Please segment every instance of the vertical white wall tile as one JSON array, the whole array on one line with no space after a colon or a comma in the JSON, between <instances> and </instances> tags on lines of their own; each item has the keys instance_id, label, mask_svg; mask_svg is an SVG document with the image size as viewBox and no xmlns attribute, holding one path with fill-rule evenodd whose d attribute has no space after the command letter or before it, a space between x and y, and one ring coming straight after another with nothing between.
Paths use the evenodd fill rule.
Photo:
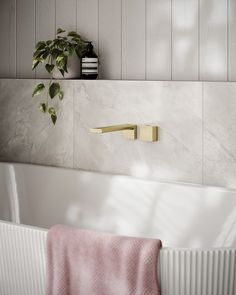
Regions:
<instances>
[{"instance_id":1,"label":"vertical white wall tile","mask_svg":"<svg viewBox=\"0 0 236 295\"><path fill-rule=\"evenodd\" d=\"M0 35L2 40L9 40L0 44L1 56L1 62L0 77L11 77L30 78L36 76L31 70L31 58L36 40L49 38L54 33L55 27L63 27L68 30L78 30L85 38L93 41L97 50L100 48L100 78L116 79L179 80L212 80L223 81L227 80L236 81L236 24L235 20L236 14L236 1L230 0L112 0L2 0L0 4ZM37 77L47 77L41 69L37 69Z\"/></svg>"},{"instance_id":2,"label":"vertical white wall tile","mask_svg":"<svg viewBox=\"0 0 236 295\"><path fill-rule=\"evenodd\" d=\"M76 29L76 5L76 0L56 0L56 4L55 2L56 8L56 29L60 27L61 28L68 30L72 30L75 31Z\"/></svg>"},{"instance_id":3,"label":"vertical white wall tile","mask_svg":"<svg viewBox=\"0 0 236 295\"><path fill-rule=\"evenodd\" d=\"M228 26L229 24L228 31L229 36L228 45L229 45L228 52L229 56L228 57L228 67L229 81L236 81L236 1L234 0L229 0L228 5L229 5L228 10Z\"/></svg>"},{"instance_id":4,"label":"vertical white wall tile","mask_svg":"<svg viewBox=\"0 0 236 295\"><path fill-rule=\"evenodd\" d=\"M146 80L171 80L171 0L151 0L147 1L146 22Z\"/></svg>"},{"instance_id":5,"label":"vertical white wall tile","mask_svg":"<svg viewBox=\"0 0 236 295\"><path fill-rule=\"evenodd\" d=\"M77 32L86 40L92 41L95 46L95 50L97 50L98 46L98 0L77 0Z\"/></svg>"},{"instance_id":6,"label":"vertical white wall tile","mask_svg":"<svg viewBox=\"0 0 236 295\"><path fill-rule=\"evenodd\" d=\"M145 8L145 0L122 0L122 79L139 80L145 80Z\"/></svg>"},{"instance_id":7,"label":"vertical white wall tile","mask_svg":"<svg viewBox=\"0 0 236 295\"><path fill-rule=\"evenodd\" d=\"M36 42L43 40L53 39L55 35L55 0L36 0ZM45 70L44 65L39 65L36 70L36 77L41 78L48 78L49 76Z\"/></svg>"},{"instance_id":8,"label":"vertical white wall tile","mask_svg":"<svg viewBox=\"0 0 236 295\"><path fill-rule=\"evenodd\" d=\"M7 40L9 35L10 27L9 17L10 11L9 1L7 0L3 0L2 2L1 0L0 19L0 28L1 40ZM9 43L7 42L0 42L0 53L1 51L0 60L1 65L0 70L0 77L8 77L9 75L9 60L10 62L9 53Z\"/></svg>"},{"instance_id":9,"label":"vertical white wall tile","mask_svg":"<svg viewBox=\"0 0 236 295\"><path fill-rule=\"evenodd\" d=\"M9 77L12 78L16 78L16 36L16 6L17 0L9 0L10 6L10 22L9 41L9 55L10 59L9 64Z\"/></svg>"},{"instance_id":10,"label":"vertical white wall tile","mask_svg":"<svg viewBox=\"0 0 236 295\"><path fill-rule=\"evenodd\" d=\"M206 80L227 81L227 0L200 0L200 80Z\"/></svg>"},{"instance_id":11,"label":"vertical white wall tile","mask_svg":"<svg viewBox=\"0 0 236 295\"><path fill-rule=\"evenodd\" d=\"M0 65L1 63L0 72L0 77L15 77L15 61L16 63L15 56L15 49L16 51L15 44L16 40L15 23L15 0L2 0L0 5L0 34L1 38L0 47Z\"/></svg>"},{"instance_id":12,"label":"vertical white wall tile","mask_svg":"<svg viewBox=\"0 0 236 295\"><path fill-rule=\"evenodd\" d=\"M29 0L17 0L17 17L16 15L17 23L16 22L17 30L17 78L31 78L35 77L35 71L31 71L32 62L32 58L33 52L35 45L35 1Z\"/></svg>"},{"instance_id":13,"label":"vertical white wall tile","mask_svg":"<svg viewBox=\"0 0 236 295\"><path fill-rule=\"evenodd\" d=\"M199 16L198 11L198 0L185 0L181 1L177 0L173 0L172 3L172 80L198 80L198 20Z\"/></svg>"},{"instance_id":14,"label":"vertical white wall tile","mask_svg":"<svg viewBox=\"0 0 236 295\"><path fill-rule=\"evenodd\" d=\"M100 78L105 79L121 79L121 43L121 0L99 0L99 45L100 67Z\"/></svg>"}]
</instances>

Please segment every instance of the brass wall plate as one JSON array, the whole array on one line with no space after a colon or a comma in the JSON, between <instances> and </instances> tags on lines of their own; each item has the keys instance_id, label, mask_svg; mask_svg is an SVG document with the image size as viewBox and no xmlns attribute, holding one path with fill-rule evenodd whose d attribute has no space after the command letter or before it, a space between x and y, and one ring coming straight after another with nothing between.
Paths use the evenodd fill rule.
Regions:
<instances>
[{"instance_id":1,"label":"brass wall plate","mask_svg":"<svg viewBox=\"0 0 236 295\"><path fill-rule=\"evenodd\" d=\"M132 129L123 130L122 133L124 139L129 140L133 140L137 139L137 126Z\"/></svg>"},{"instance_id":2,"label":"brass wall plate","mask_svg":"<svg viewBox=\"0 0 236 295\"><path fill-rule=\"evenodd\" d=\"M142 125L144 126L140 126L139 131L139 139L143 141L152 142L158 141L158 126Z\"/></svg>"}]
</instances>

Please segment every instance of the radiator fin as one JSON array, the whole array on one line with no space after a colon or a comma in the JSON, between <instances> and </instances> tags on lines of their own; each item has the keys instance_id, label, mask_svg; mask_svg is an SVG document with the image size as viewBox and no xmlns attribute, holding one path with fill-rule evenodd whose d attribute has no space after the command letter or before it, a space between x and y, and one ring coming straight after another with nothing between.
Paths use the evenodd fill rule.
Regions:
<instances>
[{"instance_id":1,"label":"radiator fin","mask_svg":"<svg viewBox=\"0 0 236 295\"><path fill-rule=\"evenodd\" d=\"M163 248L160 252L158 267L158 277L161 287L161 295L236 295L236 249L231 249L227 248L206 250L190 249L175 249ZM45 248L47 231L31 227L4 222L0 222L0 295L45 295Z\"/></svg>"},{"instance_id":2,"label":"radiator fin","mask_svg":"<svg viewBox=\"0 0 236 295\"><path fill-rule=\"evenodd\" d=\"M20 226L8 223L0 222L0 294L3 295L45 295L45 246L47 231L35 229L35 228Z\"/></svg>"},{"instance_id":3,"label":"radiator fin","mask_svg":"<svg viewBox=\"0 0 236 295\"><path fill-rule=\"evenodd\" d=\"M162 295L236 295L236 249L227 248L206 250L196 249L171 249L163 248L160 255L159 273Z\"/></svg>"}]
</instances>

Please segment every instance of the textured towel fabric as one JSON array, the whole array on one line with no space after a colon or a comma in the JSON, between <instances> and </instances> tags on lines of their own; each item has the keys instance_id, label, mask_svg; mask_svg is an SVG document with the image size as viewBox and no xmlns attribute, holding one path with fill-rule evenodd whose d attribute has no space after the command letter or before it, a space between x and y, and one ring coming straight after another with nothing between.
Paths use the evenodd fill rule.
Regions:
<instances>
[{"instance_id":1,"label":"textured towel fabric","mask_svg":"<svg viewBox=\"0 0 236 295\"><path fill-rule=\"evenodd\" d=\"M157 263L158 255L161 244L160 240L118 236L94 231L82 230L62 225L56 225L50 229L47 239L47 279L46 294L49 295L153 295L160 295L160 290L157 279Z\"/></svg>"}]
</instances>

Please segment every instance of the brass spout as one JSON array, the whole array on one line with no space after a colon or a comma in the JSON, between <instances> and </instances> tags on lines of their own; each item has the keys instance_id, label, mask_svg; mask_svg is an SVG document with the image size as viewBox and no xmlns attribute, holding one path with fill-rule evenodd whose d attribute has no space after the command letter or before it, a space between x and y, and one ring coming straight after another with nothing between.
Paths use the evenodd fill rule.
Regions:
<instances>
[{"instance_id":1,"label":"brass spout","mask_svg":"<svg viewBox=\"0 0 236 295\"><path fill-rule=\"evenodd\" d=\"M92 128L91 127L90 132L97 133L102 133L113 132L127 130L132 130L138 127L136 126L138 125L128 124L124 124L122 125L118 125L110 126L98 127Z\"/></svg>"},{"instance_id":2,"label":"brass spout","mask_svg":"<svg viewBox=\"0 0 236 295\"><path fill-rule=\"evenodd\" d=\"M131 124L121 124L123 125L118 125L110 126L98 127L92 128L91 127L90 132L95 133L100 133L98 134L112 132L122 131L123 135L124 138L127 139L133 140L137 138L137 125Z\"/></svg>"}]
</instances>

